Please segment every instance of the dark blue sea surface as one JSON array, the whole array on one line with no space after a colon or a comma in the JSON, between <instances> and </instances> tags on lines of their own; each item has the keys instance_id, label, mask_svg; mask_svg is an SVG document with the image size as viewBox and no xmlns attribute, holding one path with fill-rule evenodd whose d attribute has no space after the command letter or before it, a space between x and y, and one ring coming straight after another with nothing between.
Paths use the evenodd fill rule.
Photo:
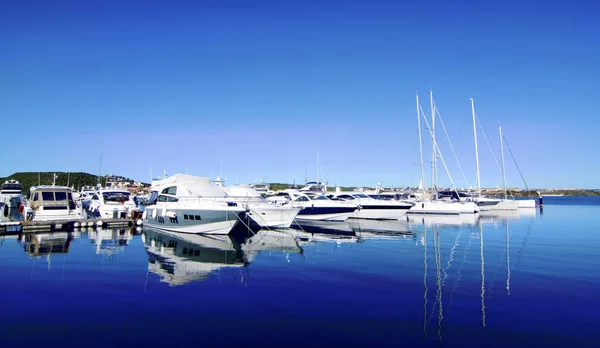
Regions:
<instances>
[{"instance_id":1,"label":"dark blue sea surface","mask_svg":"<svg viewBox=\"0 0 600 348\"><path fill-rule=\"evenodd\" d=\"M276 231L262 231L246 236L223 237L173 234L138 228L93 230L0 237L0 287L4 302L0 311L0 346L214 346L224 344L312 347L383 345L387 346L598 346L600 275L600 198L588 197L544 197L543 209L523 209L519 212L453 217L411 216L409 221L385 222L355 220Z\"/></svg>"}]
</instances>

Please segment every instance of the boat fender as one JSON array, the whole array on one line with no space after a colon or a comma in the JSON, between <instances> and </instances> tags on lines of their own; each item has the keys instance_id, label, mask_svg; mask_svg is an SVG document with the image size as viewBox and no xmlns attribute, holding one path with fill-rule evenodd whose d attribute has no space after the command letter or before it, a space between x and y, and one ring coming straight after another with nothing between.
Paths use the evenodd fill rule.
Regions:
<instances>
[{"instance_id":1,"label":"boat fender","mask_svg":"<svg viewBox=\"0 0 600 348\"><path fill-rule=\"evenodd\" d=\"M162 215L164 218L166 215L166 207L163 207L161 216Z\"/></svg>"},{"instance_id":2,"label":"boat fender","mask_svg":"<svg viewBox=\"0 0 600 348\"><path fill-rule=\"evenodd\" d=\"M145 210L142 214L142 220L146 220L147 216L147 211Z\"/></svg>"},{"instance_id":3,"label":"boat fender","mask_svg":"<svg viewBox=\"0 0 600 348\"><path fill-rule=\"evenodd\" d=\"M157 218L157 210L156 208L152 210L152 218L155 219Z\"/></svg>"},{"instance_id":4,"label":"boat fender","mask_svg":"<svg viewBox=\"0 0 600 348\"><path fill-rule=\"evenodd\" d=\"M22 214L24 210L24 205L21 203L19 203L18 209L19 213L21 213Z\"/></svg>"},{"instance_id":5,"label":"boat fender","mask_svg":"<svg viewBox=\"0 0 600 348\"><path fill-rule=\"evenodd\" d=\"M165 217L172 218L173 218L173 219L177 217L177 216L176 212L168 211L170 212L166 212Z\"/></svg>"}]
</instances>

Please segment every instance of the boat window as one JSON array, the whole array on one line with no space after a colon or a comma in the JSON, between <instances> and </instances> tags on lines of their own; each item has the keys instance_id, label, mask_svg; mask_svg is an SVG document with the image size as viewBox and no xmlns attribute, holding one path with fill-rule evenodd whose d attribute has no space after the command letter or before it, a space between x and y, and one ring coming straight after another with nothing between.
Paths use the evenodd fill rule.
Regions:
<instances>
[{"instance_id":1,"label":"boat window","mask_svg":"<svg viewBox=\"0 0 600 348\"><path fill-rule=\"evenodd\" d=\"M42 200L45 201L54 201L54 192L42 192Z\"/></svg>"},{"instance_id":2,"label":"boat window","mask_svg":"<svg viewBox=\"0 0 600 348\"><path fill-rule=\"evenodd\" d=\"M67 197L66 192L55 192L55 199L58 201L62 201L67 199Z\"/></svg>"},{"instance_id":3,"label":"boat window","mask_svg":"<svg viewBox=\"0 0 600 348\"><path fill-rule=\"evenodd\" d=\"M315 196L311 199L314 200L329 200L328 198L322 195L318 195L320 196Z\"/></svg>"},{"instance_id":4,"label":"boat window","mask_svg":"<svg viewBox=\"0 0 600 348\"><path fill-rule=\"evenodd\" d=\"M338 198L345 199L351 199L355 198L349 195L341 195L337 196Z\"/></svg>"},{"instance_id":5,"label":"boat window","mask_svg":"<svg viewBox=\"0 0 600 348\"><path fill-rule=\"evenodd\" d=\"M38 192L35 192L33 197L33 201L38 201L39 197L39 196Z\"/></svg>"},{"instance_id":6,"label":"boat window","mask_svg":"<svg viewBox=\"0 0 600 348\"><path fill-rule=\"evenodd\" d=\"M184 219L187 220L188 219L188 215L186 214L184 214Z\"/></svg>"},{"instance_id":7,"label":"boat window","mask_svg":"<svg viewBox=\"0 0 600 348\"><path fill-rule=\"evenodd\" d=\"M295 200L298 201L303 202L308 201L310 200L306 197L304 196L300 196Z\"/></svg>"},{"instance_id":8,"label":"boat window","mask_svg":"<svg viewBox=\"0 0 600 348\"><path fill-rule=\"evenodd\" d=\"M161 193L166 194L172 195L176 195L177 189L176 185L171 187L169 187L163 190Z\"/></svg>"},{"instance_id":9,"label":"boat window","mask_svg":"<svg viewBox=\"0 0 600 348\"><path fill-rule=\"evenodd\" d=\"M158 196L158 201L161 202L167 202L167 196L161 195Z\"/></svg>"},{"instance_id":10,"label":"boat window","mask_svg":"<svg viewBox=\"0 0 600 348\"><path fill-rule=\"evenodd\" d=\"M364 194L360 193L362 194L354 194L354 197L357 198L371 198L368 195Z\"/></svg>"},{"instance_id":11,"label":"boat window","mask_svg":"<svg viewBox=\"0 0 600 348\"><path fill-rule=\"evenodd\" d=\"M129 193L127 192L106 192L102 194L105 202L117 202L119 203L124 202L129 200Z\"/></svg>"},{"instance_id":12,"label":"boat window","mask_svg":"<svg viewBox=\"0 0 600 348\"><path fill-rule=\"evenodd\" d=\"M178 200L178 198L174 197L167 197L167 202L177 202Z\"/></svg>"},{"instance_id":13,"label":"boat window","mask_svg":"<svg viewBox=\"0 0 600 348\"><path fill-rule=\"evenodd\" d=\"M97 194L93 194L91 198L93 200L99 200L99 196Z\"/></svg>"}]
</instances>

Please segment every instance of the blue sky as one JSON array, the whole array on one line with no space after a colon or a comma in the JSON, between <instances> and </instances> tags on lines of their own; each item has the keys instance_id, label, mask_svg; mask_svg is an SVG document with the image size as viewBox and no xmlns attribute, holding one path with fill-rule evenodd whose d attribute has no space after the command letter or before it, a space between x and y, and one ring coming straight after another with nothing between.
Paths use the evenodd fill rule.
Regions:
<instances>
[{"instance_id":1,"label":"blue sky","mask_svg":"<svg viewBox=\"0 0 600 348\"><path fill-rule=\"evenodd\" d=\"M102 172L119 174L143 181L165 169L170 175L179 172L211 177L219 174L221 163L229 184L254 182L265 175L268 182L304 182L306 170L310 181L316 179L316 153L330 185L364 185L417 186L420 178L415 93L419 92L424 110L429 110L427 91L431 88L468 183L463 179L443 132L438 132L439 145L457 187L476 184L470 97L475 99L476 111L495 152L490 152L480 132L479 138L482 186L502 186L502 178L493 159L500 156L497 126L500 122L529 187L567 187L600 188L600 163L595 156L600 146L595 100L599 100L600 25L595 18L600 6L592 1L511 1L493 2L471 1L416 1L409 3L393 1L248 1L88 2L3 1L0 22L1 47L0 102L5 150L0 177L20 171L82 171L98 174L103 149ZM506 153L508 186L525 187L510 156ZM423 130L426 159L430 160L431 140ZM440 167L440 185L450 184L444 169Z\"/></svg>"}]
</instances>

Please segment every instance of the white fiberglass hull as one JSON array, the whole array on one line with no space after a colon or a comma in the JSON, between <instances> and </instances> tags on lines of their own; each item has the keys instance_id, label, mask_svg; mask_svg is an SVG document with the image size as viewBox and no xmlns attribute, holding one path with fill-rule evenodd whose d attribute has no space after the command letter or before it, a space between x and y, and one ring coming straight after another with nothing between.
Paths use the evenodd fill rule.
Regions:
<instances>
[{"instance_id":1,"label":"white fiberglass hull","mask_svg":"<svg viewBox=\"0 0 600 348\"><path fill-rule=\"evenodd\" d=\"M407 211L407 214L422 214L445 215L457 215L461 214L461 207L455 203L439 201L428 201L424 202L417 202L412 208Z\"/></svg>"},{"instance_id":2,"label":"white fiberglass hull","mask_svg":"<svg viewBox=\"0 0 600 348\"><path fill-rule=\"evenodd\" d=\"M498 210L517 210L518 208L518 202L515 200L502 200L497 204L495 205L490 208L491 211Z\"/></svg>"},{"instance_id":3,"label":"white fiberglass hull","mask_svg":"<svg viewBox=\"0 0 600 348\"><path fill-rule=\"evenodd\" d=\"M47 211L35 211L33 217L32 221L76 221L86 219L76 211L67 212Z\"/></svg>"},{"instance_id":4,"label":"white fiberglass hull","mask_svg":"<svg viewBox=\"0 0 600 348\"><path fill-rule=\"evenodd\" d=\"M336 221L340 222L345 221L354 213L350 212L346 212L344 213L331 213L319 214L317 213L306 215L297 214L296 220L301 221Z\"/></svg>"},{"instance_id":5,"label":"white fiberglass hull","mask_svg":"<svg viewBox=\"0 0 600 348\"><path fill-rule=\"evenodd\" d=\"M218 234L225 235L230 233L239 220L239 214L246 210L240 208L234 209L204 209L182 208L176 209L172 208L168 209L159 207L148 207L144 213L143 220L145 226L149 226L159 230L183 233L202 234Z\"/></svg>"},{"instance_id":6,"label":"white fiberglass hull","mask_svg":"<svg viewBox=\"0 0 600 348\"><path fill-rule=\"evenodd\" d=\"M389 209L377 207L378 206L370 207L362 206L354 212L354 214L350 217L361 219L387 220L397 220L403 217L409 209L399 208Z\"/></svg>"},{"instance_id":7,"label":"white fiberglass hull","mask_svg":"<svg viewBox=\"0 0 600 348\"><path fill-rule=\"evenodd\" d=\"M255 223L264 228L289 228L302 208L292 207L270 206L266 206L250 206L249 211L247 214Z\"/></svg>"},{"instance_id":8,"label":"white fiberglass hull","mask_svg":"<svg viewBox=\"0 0 600 348\"><path fill-rule=\"evenodd\" d=\"M535 208L536 206L536 201L534 200L517 200L518 204L518 208Z\"/></svg>"}]
</instances>

